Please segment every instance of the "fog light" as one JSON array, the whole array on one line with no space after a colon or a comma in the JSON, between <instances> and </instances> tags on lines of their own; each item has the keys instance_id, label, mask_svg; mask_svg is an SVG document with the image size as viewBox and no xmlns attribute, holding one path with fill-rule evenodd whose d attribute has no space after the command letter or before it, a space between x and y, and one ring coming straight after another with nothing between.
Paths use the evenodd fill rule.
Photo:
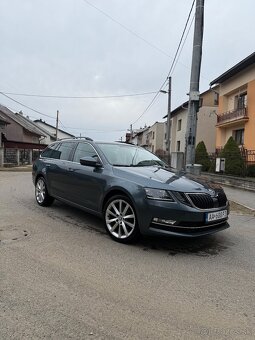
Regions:
<instances>
[{"instance_id":1,"label":"fog light","mask_svg":"<svg viewBox=\"0 0 255 340\"><path fill-rule=\"evenodd\" d=\"M153 222L155 223L169 225L173 225L177 222L173 220L169 220L157 218L153 218Z\"/></svg>"}]
</instances>

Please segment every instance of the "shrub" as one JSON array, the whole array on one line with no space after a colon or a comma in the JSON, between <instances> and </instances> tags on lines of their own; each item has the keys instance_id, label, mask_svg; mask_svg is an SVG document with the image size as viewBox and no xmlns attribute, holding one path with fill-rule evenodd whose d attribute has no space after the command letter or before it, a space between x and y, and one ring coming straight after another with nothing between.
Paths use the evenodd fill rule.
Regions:
<instances>
[{"instance_id":1,"label":"shrub","mask_svg":"<svg viewBox=\"0 0 255 340\"><path fill-rule=\"evenodd\" d=\"M203 141L202 141L197 144L195 152L195 162L202 165L202 171L208 171L211 167L211 162L209 158L205 144Z\"/></svg>"},{"instance_id":2,"label":"shrub","mask_svg":"<svg viewBox=\"0 0 255 340\"><path fill-rule=\"evenodd\" d=\"M230 137L224 147L220 154L220 157L226 159L225 164L225 173L227 174L241 176L244 174L244 161L243 159L239 148L233 137Z\"/></svg>"},{"instance_id":3,"label":"shrub","mask_svg":"<svg viewBox=\"0 0 255 340\"><path fill-rule=\"evenodd\" d=\"M247 169L246 175L250 177L255 177L255 164L251 164L253 165L249 165L248 164Z\"/></svg>"}]
</instances>

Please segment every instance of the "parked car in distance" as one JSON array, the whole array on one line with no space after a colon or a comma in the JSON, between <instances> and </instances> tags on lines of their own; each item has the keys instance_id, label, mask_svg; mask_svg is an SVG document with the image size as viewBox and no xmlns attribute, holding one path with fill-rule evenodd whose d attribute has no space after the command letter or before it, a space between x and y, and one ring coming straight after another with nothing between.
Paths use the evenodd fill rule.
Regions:
<instances>
[{"instance_id":1,"label":"parked car in distance","mask_svg":"<svg viewBox=\"0 0 255 340\"><path fill-rule=\"evenodd\" d=\"M108 234L116 241L124 243L134 242L141 234L154 235L169 235L193 237L211 234L229 227L227 220L229 212L229 204L225 194L221 187L191 179L184 175L179 175L169 168L156 156L143 148L129 144L123 143L95 142L89 138L75 138L57 141L47 147L33 165L32 177L35 188L35 196L37 203L41 206L49 206L56 199L91 213L102 217Z\"/></svg>"}]
</instances>

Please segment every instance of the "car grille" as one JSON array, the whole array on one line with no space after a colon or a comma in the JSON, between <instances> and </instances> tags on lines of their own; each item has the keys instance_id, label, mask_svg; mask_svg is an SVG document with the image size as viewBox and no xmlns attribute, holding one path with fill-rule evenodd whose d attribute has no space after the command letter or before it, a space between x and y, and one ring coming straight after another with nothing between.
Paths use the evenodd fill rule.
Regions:
<instances>
[{"instance_id":1,"label":"car grille","mask_svg":"<svg viewBox=\"0 0 255 340\"><path fill-rule=\"evenodd\" d=\"M200 209L210 209L215 208L222 207L226 206L227 202L227 198L223 190L224 189L218 189L216 190L215 191L215 196L213 197L208 194L202 194L204 193L198 194L193 194L191 193L187 194L194 206Z\"/></svg>"},{"instance_id":2,"label":"car grille","mask_svg":"<svg viewBox=\"0 0 255 340\"><path fill-rule=\"evenodd\" d=\"M207 209L214 208L214 203L213 199L210 195L206 194L188 194L188 196L192 202L194 206L200 209Z\"/></svg>"}]
</instances>

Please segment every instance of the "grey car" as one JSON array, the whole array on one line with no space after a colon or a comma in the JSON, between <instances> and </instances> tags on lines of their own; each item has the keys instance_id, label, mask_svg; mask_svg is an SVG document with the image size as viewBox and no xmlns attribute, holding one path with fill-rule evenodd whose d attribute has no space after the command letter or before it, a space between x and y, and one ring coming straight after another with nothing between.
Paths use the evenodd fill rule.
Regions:
<instances>
[{"instance_id":1,"label":"grey car","mask_svg":"<svg viewBox=\"0 0 255 340\"><path fill-rule=\"evenodd\" d=\"M202 183L199 179L189 178L184 174L179 174L167 167L165 163L156 156L143 148L129 144L123 143L94 142L89 138L59 140L48 146L34 163L32 174L35 187L35 196L37 203L41 206L49 206L56 199L99 216L103 218L106 230L113 239L119 242L126 243L134 242L142 234L155 235L195 237L214 233L230 226L227 222L229 211L229 204L223 189L215 184L207 183Z\"/></svg>"}]
</instances>

